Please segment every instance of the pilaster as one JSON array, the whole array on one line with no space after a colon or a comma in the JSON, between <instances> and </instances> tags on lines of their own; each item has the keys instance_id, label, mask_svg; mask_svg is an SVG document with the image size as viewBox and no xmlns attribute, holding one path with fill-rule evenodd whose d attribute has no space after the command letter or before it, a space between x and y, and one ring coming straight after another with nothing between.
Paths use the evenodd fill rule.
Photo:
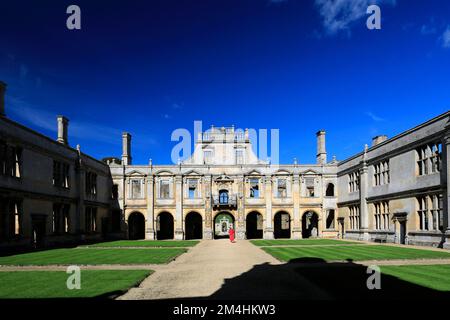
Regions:
<instances>
[{"instance_id":1,"label":"pilaster","mask_svg":"<svg viewBox=\"0 0 450 320\"><path fill-rule=\"evenodd\" d=\"M176 204L175 221L175 235L174 235L176 240L183 240L184 236L183 225L183 205L182 200L183 202L183 185L182 176L178 174L175 178L175 200Z\"/></svg>"},{"instance_id":2,"label":"pilaster","mask_svg":"<svg viewBox=\"0 0 450 320\"><path fill-rule=\"evenodd\" d=\"M147 209L146 227L145 234L145 239L152 240L154 240L156 235L154 227L154 179L152 175L148 175L146 181L146 187Z\"/></svg>"},{"instance_id":3,"label":"pilaster","mask_svg":"<svg viewBox=\"0 0 450 320\"><path fill-rule=\"evenodd\" d=\"M272 176L268 175L264 177L265 189L265 197L266 207L265 218L264 239L273 239L274 237L274 233L272 221Z\"/></svg>"}]
</instances>

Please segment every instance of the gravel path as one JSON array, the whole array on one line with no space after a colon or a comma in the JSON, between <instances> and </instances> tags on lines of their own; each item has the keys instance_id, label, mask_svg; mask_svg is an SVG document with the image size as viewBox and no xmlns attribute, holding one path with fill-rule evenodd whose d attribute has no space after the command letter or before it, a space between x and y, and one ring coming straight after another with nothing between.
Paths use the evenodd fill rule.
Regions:
<instances>
[{"instance_id":1,"label":"gravel path","mask_svg":"<svg viewBox=\"0 0 450 320\"><path fill-rule=\"evenodd\" d=\"M222 299L303 299L314 296L325 299L329 298L327 294L292 270L295 266L282 263L252 244L248 241L238 241L232 244L226 239L221 240L203 241L188 252L169 264L162 267L142 282L138 288L133 288L118 299L123 300L148 299L197 298Z\"/></svg>"}]
</instances>

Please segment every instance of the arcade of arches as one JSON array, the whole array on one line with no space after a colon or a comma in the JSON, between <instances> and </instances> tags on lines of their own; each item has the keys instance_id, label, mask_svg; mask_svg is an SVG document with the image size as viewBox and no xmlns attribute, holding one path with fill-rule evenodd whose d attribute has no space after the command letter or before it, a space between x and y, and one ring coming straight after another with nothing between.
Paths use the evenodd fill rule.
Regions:
<instances>
[{"instance_id":1,"label":"arcade of arches","mask_svg":"<svg viewBox=\"0 0 450 320\"><path fill-rule=\"evenodd\" d=\"M185 240L203 239L203 218L200 213L193 211L187 214L184 221ZM167 212L161 212L156 219L156 239L161 240L174 239L174 219L171 213ZM251 211L246 218L246 239L263 239L264 225L264 219L262 214L257 211ZM279 211L274 216L274 239L287 239L291 238L291 219L290 214L285 211ZM217 214L214 219L214 239L227 238L229 229L235 225L235 218L231 213L224 211ZM145 218L142 213L137 211L131 213L128 218L128 233L129 239L134 240L145 239ZM301 221L302 229L302 238L319 237L319 232L318 223L319 219L318 214L313 211L308 211L303 214Z\"/></svg>"}]
</instances>

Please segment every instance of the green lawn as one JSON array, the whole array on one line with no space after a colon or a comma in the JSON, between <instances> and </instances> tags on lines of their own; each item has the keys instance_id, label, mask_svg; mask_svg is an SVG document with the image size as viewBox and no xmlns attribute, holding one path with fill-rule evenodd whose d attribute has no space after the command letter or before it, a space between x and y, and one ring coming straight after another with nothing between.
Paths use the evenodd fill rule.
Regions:
<instances>
[{"instance_id":1,"label":"green lawn","mask_svg":"<svg viewBox=\"0 0 450 320\"><path fill-rule=\"evenodd\" d=\"M151 250L147 249L90 249L74 248L72 249L55 249L29 253L19 254L11 256L0 257L0 265L87 265L110 264L158 264L167 263L179 255L187 251L187 249L179 248L156 248Z\"/></svg>"},{"instance_id":2,"label":"green lawn","mask_svg":"<svg viewBox=\"0 0 450 320\"><path fill-rule=\"evenodd\" d=\"M82 270L80 280L81 288L71 290L67 289L66 281L70 275L63 271L30 271L0 272L0 299L59 298L86 298L97 297L103 295L107 295L123 293L129 288L136 286L152 272L147 270L128 270L124 271L110 270Z\"/></svg>"},{"instance_id":3,"label":"green lawn","mask_svg":"<svg viewBox=\"0 0 450 320\"><path fill-rule=\"evenodd\" d=\"M199 243L199 241L176 241L166 240L162 241L144 240L118 240L120 241L104 242L87 246L90 247L192 247Z\"/></svg>"},{"instance_id":4,"label":"green lawn","mask_svg":"<svg viewBox=\"0 0 450 320\"><path fill-rule=\"evenodd\" d=\"M403 266L382 266L381 270L383 274L387 274L398 278L405 281L436 290L443 291L450 291L450 265L405 265Z\"/></svg>"},{"instance_id":5,"label":"green lawn","mask_svg":"<svg viewBox=\"0 0 450 320\"><path fill-rule=\"evenodd\" d=\"M299 258L316 258L327 261L351 259L355 261L370 260L412 259L437 258L450 258L450 252L441 251L436 251L378 245L349 245L351 246L305 247L263 247L262 249L276 258L283 261L288 261Z\"/></svg>"},{"instance_id":6,"label":"green lawn","mask_svg":"<svg viewBox=\"0 0 450 320\"><path fill-rule=\"evenodd\" d=\"M318 245L330 245L353 244L358 244L360 243L330 239L307 239L291 240L287 239L285 240L251 240L250 242L257 246L272 246L293 245L297 246Z\"/></svg>"}]
</instances>

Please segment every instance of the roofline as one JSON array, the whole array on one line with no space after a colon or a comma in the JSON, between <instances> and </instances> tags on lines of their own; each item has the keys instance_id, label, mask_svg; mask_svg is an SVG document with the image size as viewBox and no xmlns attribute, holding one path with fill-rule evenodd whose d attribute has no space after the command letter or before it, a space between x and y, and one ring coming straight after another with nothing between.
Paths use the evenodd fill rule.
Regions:
<instances>
[{"instance_id":1,"label":"roofline","mask_svg":"<svg viewBox=\"0 0 450 320\"><path fill-rule=\"evenodd\" d=\"M366 152L369 152L387 144L396 140L411 133L440 120L444 119L446 117L450 116L450 111L441 114L431 119L412 128L398 134L374 146L369 147ZM359 157L363 155L365 151L362 151L344 160L340 161L339 160L338 166L339 166Z\"/></svg>"}]
</instances>

